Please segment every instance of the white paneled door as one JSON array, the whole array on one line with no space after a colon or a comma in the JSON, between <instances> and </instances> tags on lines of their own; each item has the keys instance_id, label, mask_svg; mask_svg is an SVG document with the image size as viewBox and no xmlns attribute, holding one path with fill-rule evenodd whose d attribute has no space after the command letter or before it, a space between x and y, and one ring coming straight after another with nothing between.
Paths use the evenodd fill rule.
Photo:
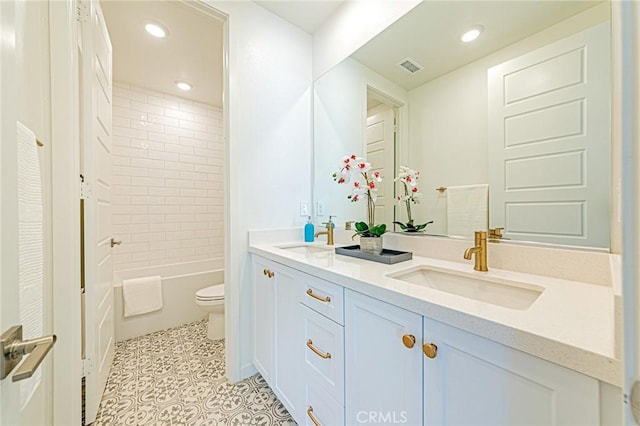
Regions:
<instances>
[{"instance_id":1,"label":"white paneled door","mask_svg":"<svg viewBox=\"0 0 640 426\"><path fill-rule=\"evenodd\" d=\"M114 354L114 313L112 279L111 187L111 125L112 103L112 48L104 18L98 1L91 0L82 25L82 123L83 127L82 140L83 151L81 168L84 179L84 257L85 321L86 424L95 420Z\"/></svg>"},{"instance_id":2,"label":"white paneled door","mask_svg":"<svg viewBox=\"0 0 640 426\"><path fill-rule=\"evenodd\" d=\"M11 367L1 371L4 377L0 382L0 425L53 425L52 401L53 396L52 352L41 352L35 349L16 366L2 353L20 341L13 340L9 330L16 326L22 326L22 340L40 339L42 333L51 331L50 281L45 268L52 253L45 248L45 225L52 217L46 206L46 194L40 173L46 173L48 154L36 147L36 137L49 142L49 136L41 125L47 118L50 102L43 94L48 83L48 76L39 68L24 76L26 64L47 63L40 49L47 36L42 24L47 22L49 12L47 3L4 0L0 2L0 319L0 334L7 345L0 354ZM43 359L31 376L20 373L39 357ZM25 125L18 128L18 120ZM43 358L38 353L48 354ZM24 108L25 103L32 108Z\"/></svg>"},{"instance_id":3,"label":"white paneled door","mask_svg":"<svg viewBox=\"0 0 640 426\"><path fill-rule=\"evenodd\" d=\"M380 171L384 179L378 192L378 198L375 205L375 220L376 224L380 224L385 223L389 226L394 219L393 211L394 207L394 202L393 179L395 172L395 137L394 110L390 109L371 116L367 118L365 135L366 145L366 157L372 166L372 171Z\"/></svg>"},{"instance_id":4,"label":"white paneled door","mask_svg":"<svg viewBox=\"0 0 640 426\"><path fill-rule=\"evenodd\" d=\"M488 71L489 119L490 227L504 227L507 236L556 244L609 248L610 128L610 95L609 26L607 22L494 67Z\"/></svg>"}]
</instances>

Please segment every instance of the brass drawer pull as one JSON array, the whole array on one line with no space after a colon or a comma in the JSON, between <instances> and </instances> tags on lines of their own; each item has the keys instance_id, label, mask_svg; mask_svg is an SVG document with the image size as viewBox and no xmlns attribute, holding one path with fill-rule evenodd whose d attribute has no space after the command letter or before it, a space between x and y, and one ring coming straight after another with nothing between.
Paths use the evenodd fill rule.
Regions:
<instances>
[{"instance_id":1,"label":"brass drawer pull","mask_svg":"<svg viewBox=\"0 0 640 426\"><path fill-rule=\"evenodd\" d=\"M408 334L406 334L402 336L402 341L405 347L410 349L414 347L416 340L415 336Z\"/></svg>"},{"instance_id":2,"label":"brass drawer pull","mask_svg":"<svg viewBox=\"0 0 640 426\"><path fill-rule=\"evenodd\" d=\"M436 357L437 355L437 346L433 343L427 343L423 345L423 352L425 356L432 359Z\"/></svg>"},{"instance_id":3,"label":"brass drawer pull","mask_svg":"<svg viewBox=\"0 0 640 426\"><path fill-rule=\"evenodd\" d=\"M308 339L306 343L307 347L310 349L317 355L324 359L329 359L331 358L331 354L329 352L325 353L323 353L316 348L313 344L312 340Z\"/></svg>"},{"instance_id":4,"label":"brass drawer pull","mask_svg":"<svg viewBox=\"0 0 640 426\"><path fill-rule=\"evenodd\" d=\"M314 294L312 289L308 289L306 292L306 294L319 301L329 303L331 300L332 299L328 296L324 297L324 298Z\"/></svg>"},{"instance_id":5,"label":"brass drawer pull","mask_svg":"<svg viewBox=\"0 0 640 426\"><path fill-rule=\"evenodd\" d=\"M316 426L321 426L321 425L317 420L313 414L313 408L310 404L307 410L307 414L308 416L314 424Z\"/></svg>"},{"instance_id":6,"label":"brass drawer pull","mask_svg":"<svg viewBox=\"0 0 640 426\"><path fill-rule=\"evenodd\" d=\"M271 278L276 274L268 269L264 269L263 271L263 275L265 275L269 277L270 278Z\"/></svg>"}]
</instances>

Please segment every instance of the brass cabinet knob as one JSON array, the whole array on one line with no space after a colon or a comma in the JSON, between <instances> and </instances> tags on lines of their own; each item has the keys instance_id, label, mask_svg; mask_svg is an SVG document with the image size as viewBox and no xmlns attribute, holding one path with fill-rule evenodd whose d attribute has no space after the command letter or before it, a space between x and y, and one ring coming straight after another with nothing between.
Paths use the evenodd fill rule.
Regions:
<instances>
[{"instance_id":1,"label":"brass cabinet knob","mask_svg":"<svg viewBox=\"0 0 640 426\"><path fill-rule=\"evenodd\" d=\"M266 275L268 278L272 278L275 274L274 272L270 271L271 270L265 268L263 271L263 275Z\"/></svg>"},{"instance_id":2,"label":"brass cabinet knob","mask_svg":"<svg viewBox=\"0 0 640 426\"><path fill-rule=\"evenodd\" d=\"M406 334L402 336L402 341L405 347L410 349L414 347L416 340L415 336L410 334Z\"/></svg>"},{"instance_id":3,"label":"brass cabinet knob","mask_svg":"<svg viewBox=\"0 0 640 426\"><path fill-rule=\"evenodd\" d=\"M423 352L425 356L432 359L436 357L437 355L437 346L433 343L427 343L423 345Z\"/></svg>"}]
</instances>

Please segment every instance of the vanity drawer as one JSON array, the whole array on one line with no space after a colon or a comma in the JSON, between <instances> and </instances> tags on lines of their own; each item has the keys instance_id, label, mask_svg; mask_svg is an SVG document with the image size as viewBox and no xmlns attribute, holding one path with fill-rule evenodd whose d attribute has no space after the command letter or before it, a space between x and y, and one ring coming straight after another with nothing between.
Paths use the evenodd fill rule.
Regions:
<instances>
[{"instance_id":1,"label":"vanity drawer","mask_svg":"<svg viewBox=\"0 0 640 426\"><path fill-rule=\"evenodd\" d=\"M329 282L310 277L306 277L303 282L303 286L300 287L301 291L299 299L301 303L321 314L342 325L344 324L344 288Z\"/></svg>"},{"instance_id":2,"label":"vanity drawer","mask_svg":"<svg viewBox=\"0 0 640 426\"><path fill-rule=\"evenodd\" d=\"M311 383L317 388L322 390L338 401L344 401L344 328L334 322L303 305L299 305L302 310L304 353L302 371L306 383Z\"/></svg>"},{"instance_id":3,"label":"vanity drawer","mask_svg":"<svg viewBox=\"0 0 640 426\"><path fill-rule=\"evenodd\" d=\"M305 385L305 403L303 407L304 411L301 415L305 419L299 423L308 426L345 426L344 406L335 400L325 392L317 388L312 384Z\"/></svg>"}]
</instances>

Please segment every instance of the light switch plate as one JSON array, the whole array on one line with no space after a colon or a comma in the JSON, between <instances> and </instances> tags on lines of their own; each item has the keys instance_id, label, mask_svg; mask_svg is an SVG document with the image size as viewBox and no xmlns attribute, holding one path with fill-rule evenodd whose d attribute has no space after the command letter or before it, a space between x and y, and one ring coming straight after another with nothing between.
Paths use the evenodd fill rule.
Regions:
<instances>
[{"instance_id":1,"label":"light switch plate","mask_svg":"<svg viewBox=\"0 0 640 426\"><path fill-rule=\"evenodd\" d=\"M324 203L320 201L317 201L316 204L316 216L324 216Z\"/></svg>"},{"instance_id":2,"label":"light switch plate","mask_svg":"<svg viewBox=\"0 0 640 426\"><path fill-rule=\"evenodd\" d=\"M301 201L300 204L300 215L305 217L310 215L309 210L309 203L306 201Z\"/></svg>"}]
</instances>

